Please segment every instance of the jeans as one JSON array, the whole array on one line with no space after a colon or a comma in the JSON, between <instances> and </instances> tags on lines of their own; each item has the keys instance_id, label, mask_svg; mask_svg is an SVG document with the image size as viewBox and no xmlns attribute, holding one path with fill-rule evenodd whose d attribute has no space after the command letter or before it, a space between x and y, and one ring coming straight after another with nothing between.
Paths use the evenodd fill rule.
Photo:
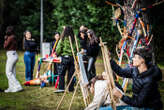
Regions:
<instances>
[{"instance_id":1,"label":"jeans","mask_svg":"<svg viewBox=\"0 0 164 110\"><path fill-rule=\"evenodd\" d=\"M154 109L144 108L139 108L126 105L124 106L117 106L117 110L152 110ZM114 110L110 107L112 106L108 106L106 107L102 107L98 110Z\"/></svg>"},{"instance_id":2,"label":"jeans","mask_svg":"<svg viewBox=\"0 0 164 110\"><path fill-rule=\"evenodd\" d=\"M87 75L89 81L94 77L96 76L96 71L95 66L96 58L94 57L90 57L88 61Z\"/></svg>"},{"instance_id":3,"label":"jeans","mask_svg":"<svg viewBox=\"0 0 164 110\"><path fill-rule=\"evenodd\" d=\"M25 69L25 80L28 81L33 79L33 73L35 62L35 52L31 52L27 51L24 53L24 57Z\"/></svg>"},{"instance_id":4,"label":"jeans","mask_svg":"<svg viewBox=\"0 0 164 110\"><path fill-rule=\"evenodd\" d=\"M16 52L17 51L7 51L7 55L6 68L6 74L8 81L8 85L9 87L8 88L12 90L16 90L20 88L22 88L22 87L19 82L16 78L16 63L18 60L18 56Z\"/></svg>"},{"instance_id":5,"label":"jeans","mask_svg":"<svg viewBox=\"0 0 164 110\"><path fill-rule=\"evenodd\" d=\"M62 62L56 67L59 69L57 69L59 77L59 89L64 90L65 88L65 78L66 70L68 70L67 83L67 85L70 81L75 71L74 60L72 56L68 56L70 57L62 57ZM74 86L75 80L74 80L70 83L69 90L69 91L73 91L74 90Z\"/></svg>"}]
</instances>

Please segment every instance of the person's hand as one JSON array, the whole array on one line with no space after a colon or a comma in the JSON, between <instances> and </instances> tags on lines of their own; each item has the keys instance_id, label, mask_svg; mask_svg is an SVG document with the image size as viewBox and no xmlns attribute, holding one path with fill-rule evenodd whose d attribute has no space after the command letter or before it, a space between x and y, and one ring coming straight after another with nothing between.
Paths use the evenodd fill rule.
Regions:
<instances>
[{"instance_id":1,"label":"person's hand","mask_svg":"<svg viewBox=\"0 0 164 110\"><path fill-rule=\"evenodd\" d=\"M55 51L52 55L52 57L57 58L57 55Z\"/></svg>"},{"instance_id":2,"label":"person's hand","mask_svg":"<svg viewBox=\"0 0 164 110\"><path fill-rule=\"evenodd\" d=\"M116 98L117 97L121 99L123 95L123 93L121 92L122 91L117 88L114 88L113 90L113 94Z\"/></svg>"},{"instance_id":3,"label":"person's hand","mask_svg":"<svg viewBox=\"0 0 164 110\"><path fill-rule=\"evenodd\" d=\"M84 88L88 87L89 83L82 83L82 85Z\"/></svg>"},{"instance_id":4,"label":"person's hand","mask_svg":"<svg viewBox=\"0 0 164 110\"><path fill-rule=\"evenodd\" d=\"M91 84L90 91L93 95L94 92L94 86L95 85Z\"/></svg>"},{"instance_id":5,"label":"person's hand","mask_svg":"<svg viewBox=\"0 0 164 110\"><path fill-rule=\"evenodd\" d=\"M109 60L111 60L111 52L109 51L108 50Z\"/></svg>"},{"instance_id":6,"label":"person's hand","mask_svg":"<svg viewBox=\"0 0 164 110\"><path fill-rule=\"evenodd\" d=\"M8 36L5 36L4 39L7 40Z\"/></svg>"},{"instance_id":7,"label":"person's hand","mask_svg":"<svg viewBox=\"0 0 164 110\"><path fill-rule=\"evenodd\" d=\"M63 29L67 28L65 27L67 26L63 26Z\"/></svg>"},{"instance_id":8,"label":"person's hand","mask_svg":"<svg viewBox=\"0 0 164 110\"><path fill-rule=\"evenodd\" d=\"M57 58L57 55L55 54L51 55L55 58Z\"/></svg>"},{"instance_id":9,"label":"person's hand","mask_svg":"<svg viewBox=\"0 0 164 110\"><path fill-rule=\"evenodd\" d=\"M82 54L86 53L84 51L84 49L81 49L80 53Z\"/></svg>"}]
</instances>

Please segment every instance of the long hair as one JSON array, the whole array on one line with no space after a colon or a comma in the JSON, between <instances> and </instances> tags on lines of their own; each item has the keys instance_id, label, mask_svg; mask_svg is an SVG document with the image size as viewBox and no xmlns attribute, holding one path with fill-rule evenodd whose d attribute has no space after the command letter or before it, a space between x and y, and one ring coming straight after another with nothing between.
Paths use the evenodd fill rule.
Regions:
<instances>
[{"instance_id":1,"label":"long hair","mask_svg":"<svg viewBox=\"0 0 164 110\"><path fill-rule=\"evenodd\" d=\"M28 30L26 30L23 34L23 49L25 49L24 44L26 40L26 33L28 32L32 33Z\"/></svg>"},{"instance_id":2,"label":"long hair","mask_svg":"<svg viewBox=\"0 0 164 110\"><path fill-rule=\"evenodd\" d=\"M74 33L72 27L70 26L66 26L63 31L61 35L61 39L65 39L63 38L68 37L70 36L73 43L75 41L74 37Z\"/></svg>"},{"instance_id":3,"label":"long hair","mask_svg":"<svg viewBox=\"0 0 164 110\"><path fill-rule=\"evenodd\" d=\"M12 26L8 26L6 29L6 35L9 36L13 34L14 34L14 27Z\"/></svg>"},{"instance_id":4,"label":"long hair","mask_svg":"<svg viewBox=\"0 0 164 110\"><path fill-rule=\"evenodd\" d=\"M89 44L92 45L95 43L98 43L98 39L95 34L93 30L90 29L86 32L89 33L90 33L91 39L89 40Z\"/></svg>"},{"instance_id":5,"label":"long hair","mask_svg":"<svg viewBox=\"0 0 164 110\"><path fill-rule=\"evenodd\" d=\"M24 39L25 41L26 39L26 33L28 32L32 33L28 30L27 30L23 33Z\"/></svg>"}]
</instances>

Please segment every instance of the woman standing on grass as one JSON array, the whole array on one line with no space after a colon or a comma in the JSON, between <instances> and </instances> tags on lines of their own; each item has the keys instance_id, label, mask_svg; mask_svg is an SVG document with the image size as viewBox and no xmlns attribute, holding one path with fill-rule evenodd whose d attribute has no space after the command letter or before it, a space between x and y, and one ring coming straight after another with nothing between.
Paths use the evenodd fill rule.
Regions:
<instances>
[{"instance_id":1,"label":"woman standing on grass","mask_svg":"<svg viewBox=\"0 0 164 110\"><path fill-rule=\"evenodd\" d=\"M71 26L66 26L63 31L61 35L61 39L60 39L58 44L57 47L56 51L57 55L61 56L62 58L62 62L58 65L58 69L56 70L58 70L59 78L59 90L55 91L56 92L64 92L65 86L65 78L66 70L68 70L67 84L69 83L75 71L74 59L72 53L71 47L70 44L69 37L70 35L73 44L73 48L75 53L76 53L76 48L75 43L74 34L73 30ZM74 81L71 81L69 88L69 91L73 91L74 89Z\"/></svg>"},{"instance_id":2,"label":"woman standing on grass","mask_svg":"<svg viewBox=\"0 0 164 110\"><path fill-rule=\"evenodd\" d=\"M87 32L88 28L82 25L81 27L80 25L79 34L78 32L78 37L80 42L80 46L81 48L80 53L83 54L83 60L85 68L85 70L87 70L88 64L88 58L86 54L87 50L87 40L88 36L87 38Z\"/></svg>"},{"instance_id":3,"label":"woman standing on grass","mask_svg":"<svg viewBox=\"0 0 164 110\"><path fill-rule=\"evenodd\" d=\"M27 30L27 31L24 32L24 47L25 51L24 56L25 70L25 80L28 81L33 79L33 73L35 62L35 55L37 47L35 40L31 37L31 32Z\"/></svg>"},{"instance_id":4,"label":"woman standing on grass","mask_svg":"<svg viewBox=\"0 0 164 110\"><path fill-rule=\"evenodd\" d=\"M89 57L88 64L87 72L88 80L90 80L94 77L96 76L96 72L95 63L100 49L99 42L99 41L95 34L93 30L89 29L87 32L88 40L89 38L89 43L87 47L87 56Z\"/></svg>"},{"instance_id":5,"label":"woman standing on grass","mask_svg":"<svg viewBox=\"0 0 164 110\"><path fill-rule=\"evenodd\" d=\"M6 55L7 53L6 69L6 75L8 79L8 87L9 85L8 89L7 89L3 92L17 92L23 90L23 89L19 82L16 78L16 64L18 60L18 56L16 51L17 45L16 36L14 34L14 30L12 29L15 29L11 26L8 26L6 30L5 40L4 45L4 47L7 51Z\"/></svg>"}]
</instances>

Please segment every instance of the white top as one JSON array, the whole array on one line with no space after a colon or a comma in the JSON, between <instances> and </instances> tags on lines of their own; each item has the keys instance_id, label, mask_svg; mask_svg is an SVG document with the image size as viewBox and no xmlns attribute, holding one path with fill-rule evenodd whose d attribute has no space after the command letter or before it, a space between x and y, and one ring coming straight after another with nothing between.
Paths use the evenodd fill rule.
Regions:
<instances>
[{"instance_id":1,"label":"white top","mask_svg":"<svg viewBox=\"0 0 164 110\"><path fill-rule=\"evenodd\" d=\"M93 102L100 102L103 98L106 98L106 92L104 91L107 91L107 81L105 80L98 80L95 82L94 89L94 93ZM107 99L108 103L110 103L110 99L108 96ZM105 100L106 99L104 99L104 100Z\"/></svg>"}]
</instances>

